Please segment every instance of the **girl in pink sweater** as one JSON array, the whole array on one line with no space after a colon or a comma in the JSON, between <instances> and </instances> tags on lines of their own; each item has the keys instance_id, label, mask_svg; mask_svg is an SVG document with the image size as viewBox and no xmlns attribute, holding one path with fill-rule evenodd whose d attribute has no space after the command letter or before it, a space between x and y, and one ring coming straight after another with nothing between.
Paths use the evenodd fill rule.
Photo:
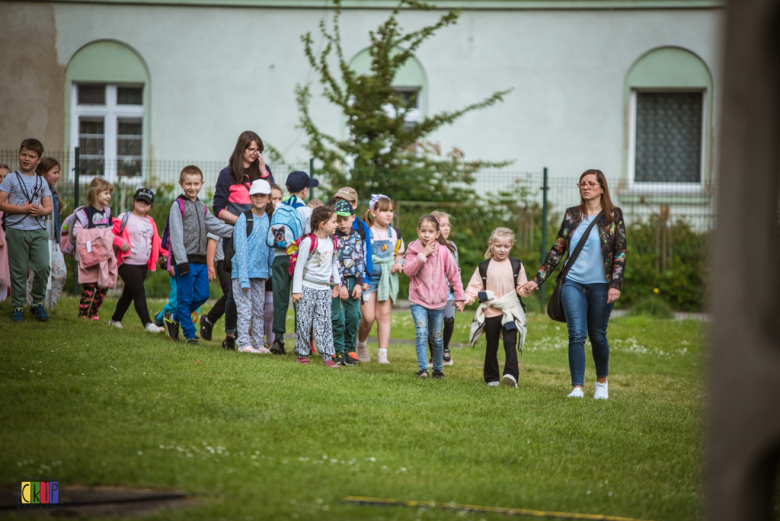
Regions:
<instances>
[{"instance_id":1,"label":"girl in pink sweater","mask_svg":"<svg viewBox=\"0 0 780 521\"><path fill-rule=\"evenodd\" d=\"M416 347L419 370L416 375L420 378L428 378L427 357L429 340L433 351L433 378L443 378L443 341L442 330L444 314L449 292L448 280L454 292L455 306L458 310L463 311L465 295L453 255L454 249L441 234L438 219L432 215L426 215L420 218L417 229L418 239L410 244L406 253L404 272L410 278L409 297L412 314L416 327Z\"/></svg>"}]
</instances>

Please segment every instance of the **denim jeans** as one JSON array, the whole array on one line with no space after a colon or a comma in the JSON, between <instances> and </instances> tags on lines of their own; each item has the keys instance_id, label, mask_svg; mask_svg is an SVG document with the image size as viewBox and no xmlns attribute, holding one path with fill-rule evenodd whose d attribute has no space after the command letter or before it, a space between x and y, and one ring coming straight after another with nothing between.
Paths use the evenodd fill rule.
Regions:
<instances>
[{"instance_id":1,"label":"denim jeans","mask_svg":"<svg viewBox=\"0 0 780 521\"><path fill-rule=\"evenodd\" d=\"M427 369L428 353L428 340L431 344L433 353L433 366L434 370L443 371L443 337L442 333L444 313L444 309L432 310L419 305L413 304L411 307L412 316L416 327L416 348L419 370Z\"/></svg>"},{"instance_id":2,"label":"denim jeans","mask_svg":"<svg viewBox=\"0 0 780 521\"><path fill-rule=\"evenodd\" d=\"M604 378L608 376L609 352L609 347L606 334L610 315L614 304L607 304L608 292L608 283L581 284L567 279L562 286L561 297L562 303L566 317L569 336L569 362L572 381L572 386L583 386L586 360L584 346L586 336L590 338L597 377Z\"/></svg>"}]
</instances>

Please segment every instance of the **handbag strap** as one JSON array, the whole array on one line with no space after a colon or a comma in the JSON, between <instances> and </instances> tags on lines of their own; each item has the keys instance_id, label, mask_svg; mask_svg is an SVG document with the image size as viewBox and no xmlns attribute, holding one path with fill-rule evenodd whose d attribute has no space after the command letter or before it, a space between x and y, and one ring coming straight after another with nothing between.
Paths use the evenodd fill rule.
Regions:
<instances>
[{"instance_id":1,"label":"handbag strap","mask_svg":"<svg viewBox=\"0 0 780 521\"><path fill-rule=\"evenodd\" d=\"M602 210L594 219L590 224L578 242L578 243L567 259L556 280L562 279L564 280L582 250L583 249L593 227L600 221L604 214Z\"/></svg>"}]
</instances>

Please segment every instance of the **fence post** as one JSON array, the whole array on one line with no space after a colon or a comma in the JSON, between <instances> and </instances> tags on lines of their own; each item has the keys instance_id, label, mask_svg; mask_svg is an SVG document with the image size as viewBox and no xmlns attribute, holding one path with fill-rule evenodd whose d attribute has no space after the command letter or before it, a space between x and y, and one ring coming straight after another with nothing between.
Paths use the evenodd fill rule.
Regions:
<instances>
[{"instance_id":1,"label":"fence post","mask_svg":"<svg viewBox=\"0 0 780 521\"><path fill-rule=\"evenodd\" d=\"M75 147L74 154L74 211L79 205L79 189L80 167L80 147ZM72 275L73 273L73 293L77 298L79 294L78 287L78 264L74 256L73 261ZM69 234L73 233L73 230L68 230Z\"/></svg>"},{"instance_id":2,"label":"fence post","mask_svg":"<svg viewBox=\"0 0 780 521\"><path fill-rule=\"evenodd\" d=\"M310 158L309 165L309 170L310 170L309 174L313 179L315 170L314 169L314 158ZM314 198L314 187L310 188L308 201L312 201L310 200Z\"/></svg>"},{"instance_id":3,"label":"fence post","mask_svg":"<svg viewBox=\"0 0 780 521\"><path fill-rule=\"evenodd\" d=\"M548 167L543 167L543 185L541 188L543 197L542 204L542 222L540 255L542 265L546 260L547 239L548 204L548 193L549 189L548 182ZM543 283L540 288L540 293L539 295L542 312L544 313L545 299L545 289Z\"/></svg>"}]
</instances>

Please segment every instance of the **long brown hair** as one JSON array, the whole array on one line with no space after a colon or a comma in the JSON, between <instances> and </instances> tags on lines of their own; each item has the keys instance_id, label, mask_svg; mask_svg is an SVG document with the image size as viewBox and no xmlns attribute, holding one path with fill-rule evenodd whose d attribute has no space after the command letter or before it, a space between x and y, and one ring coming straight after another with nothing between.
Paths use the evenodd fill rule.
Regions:
<instances>
[{"instance_id":1,"label":"long brown hair","mask_svg":"<svg viewBox=\"0 0 780 521\"><path fill-rule=\"evenodd\" d=\"M56 167L61 167L59 162L55 159L51 157L43 157L35 170L36 174L43 177Z\"/></svg>"},{"instance_id":2,"label":"long brown hair","mask_svg":"<svg viewBox=\"0 0 780 521\"><path fill-rule=\"evenodd\" d=\"M229 159L229 166L231 170L231 177L234 184L240 184L244 182L244 176L248 174L250 183L261 178L264 172L260 172L259 159L255 159L246 170L243 165L243 153L250 146L253 141L256 142L261 154L264 149L264 145L260 137L254 131L245 131L240 134L233 152Z\"/></svg>"},{"instance_id":3,"label":"long brown hair","mask_svg":"<svg viewBox=\"0 0 780 521\"><path fill-rule=\"evenodd\" d=\"M601 195L601 206L607 223L611 223L613 219L612 217L612 213L614 206L611 200L606 178L602 171L595 169L586 170L580 177L579 180L580 184L583 178L588 175L595 175L598 183L601 187L603 191ZM579 211L575 221L580 222L583 217L584 216L588 215L588 210L584 199L581 195L581 202L579 206Z\"/></svg>"},{"instance_id":4,"label":"long brown hair","mask_svg":"<svg viewBox=\"0 0 780 521\"><path fill-rule=\"evenodd\" d=\"M455 251L455 247L446 239L445 239L441 233L439 221L437 217L431 214L427 214L422 216L419 220L417 229L420 230L421 226L423 222L427 222L431 223L439 234L436 240L438 243L446 247L451 253L454 257Z\"/></svg>"}]
</instances>

